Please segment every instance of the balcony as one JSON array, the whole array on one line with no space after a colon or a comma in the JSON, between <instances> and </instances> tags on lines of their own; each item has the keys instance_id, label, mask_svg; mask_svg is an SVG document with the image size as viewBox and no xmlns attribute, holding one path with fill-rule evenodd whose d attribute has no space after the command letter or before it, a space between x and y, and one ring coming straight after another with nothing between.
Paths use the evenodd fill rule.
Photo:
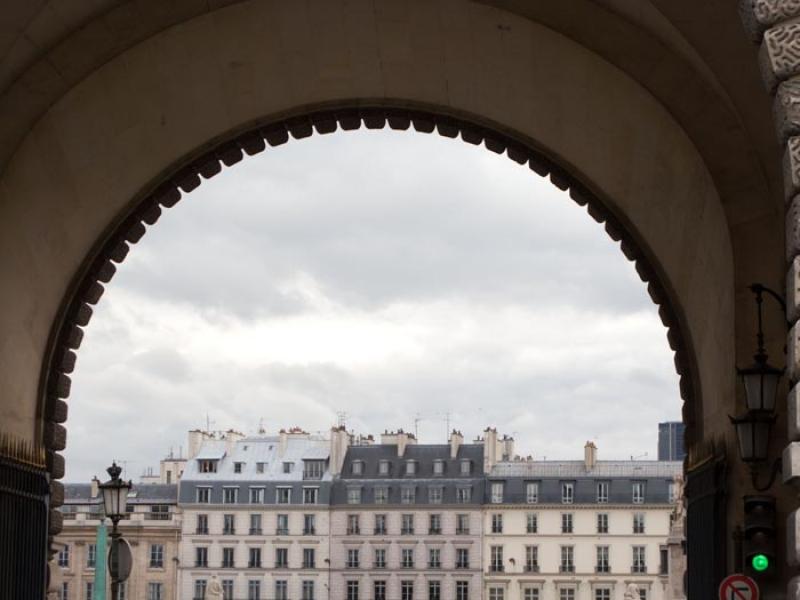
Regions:
<instances>
[{"instance_id":1,"label":"balcony","mask_svg":"<svg viewBox=\"0 0 800 600\"><path fill-rule=\"evenodd\" d=\"M609 565L605 564L600 564L595 566L595 572L598 573L609 573L610 569Z\"/></svg>"},{"instance_id":2,"label":"balcony","mask_svg":"<svg viewBox=\"0 0 800 600\"><path fill-rule=\"evenodd\" d=\"M428 568L431 569L440 569L441 567L441 562L429 562L428 564Z\"/></svg>"},{"instance_id":3,"label":"balcony","mask_svg":"<svg viewBox=\"0 0 800 600\"><path fill-rule=\"evenodd\" d=\"M226 528L225 530L224 528L222 534L225 535L235 535L235 528Z\"/></svg>"},{"instance_id":4,"label":"balcony","mask_svg":"<svg viewBox=\"0 0 800 600\"><path fill-rule=\"evenodd\" d=\"M262 535L262 528L258 527L259 528L250 528L249 531L249 535Z\"/></svg>"},{"instance_id":5,"label":"balcony","mask_svg":"<svg viewBox=\"0 0 800 600\"><path fill-rule=\"evenodd\" d=\"M209 566L208 565L207 561L195 561L195 565L193 565L197 568L206 568Z\"/></svg>"},{"instance_id":6,"label":"balcony","mask_svg":"<svg viewBox=\"0 0 800 600\"><path fill-rule=\"evenodd\" d=\"M469 535L471 529L467 528L457 528L456 530L456 534L459 535Z\"/></svg>"},{"instance_id":7,"label":"balcony","mask_svg":"<svg viewBox=\"0 0 800 600\"><path fill-rule=\"evenodd\" d=\"M276 535L289 535L289 532L288 527L280 527L276 528Z\"/></svg>"},{"instance_id":8,"label":"balcony","mask_svg":"<svg viewBox=\"0 0 800 600\"><path fill-rule=\"evenodd\" d=\"M455 567L457 569L469 569L469 565L468 562L456 562Z\"/></svg>"},{"instance_id":9,"label":"balcony","mask_svg":"<svg viewBox=\"0 0 800 600\"><path fill-rule=\"evenodd\" d=\"M262 565L260 561L249 561L248 564L248 568L252 569L261 568L262 568Z\"/></svg>"},{"instance_id":10,"label":"balcony","mask_svg":"<svg viewBox=\"0 0 800 600\"><path fill-rule=\"evenodd\" d=\"M647 573L647 568L645 564L634 564L631 568L631 573L638 574L643 574Z\"/></svg>"},{"instance_id":11,"label":"balcony","mask_svg":"<svg viewBox=\"0 0 800 600\"><path fill-rule=\"evenodd\" d=\"M429 528L429 532L428 530L429 535L440 535L441 533L441 528L437 527L436 527Z\"/></svg>"},{"instance_id":12,"label":"balcony","mask_svg":"<svg viewBox=\"0 0 800 600\"><path fill-rule=\"evenodd\" d=\"M209 532L207 527L204 528L198 527L195 532L198 535L208 535Z\"/></svg>"},{"instance_id":13,"label":"balcony","mask_svg":"<svg viewBox=\"0 0 800 600\"><path fill-rule=\"evenodd\" d=\"M504 566L501 564L490 564L489 569L489 571L493 573L504 572Z\"/></svg>"},{"instance_id":14,"label":"balcony","mask_svg":"<svg viewBox=\"0 0 800 600\"><path fill-rule=\"evenodd\" d=\"M401 530L401 535L413 535L414 533L414 529L412 528L404 528L402 529Z\"/></svg>"},{"instance_id":15,"label":"balcony","mask_svg":"<svg viewBox=\"0 0 800 600\"><path fill-rule=\"evenodd\" d=\"M235 567L234 562L232 561L223 561L221 568L228 569L236 568Z\"/></svg>"},{"instance_id":16,"label":"balcony","mask_svg":"<svg viewBox=\"0 0 800 600\"><path fill-rule=\"evenodd\" d=\"M385 527L376 527L374 530L374 535L386 535L387 531Z\"/></svg>"},{"instance_id":17,"label":"balcony","mask_svg":"<svg viewBox=\"0 0 800 600\"><path fill-rule=\"evenodd\" d=\"M540 569L539 565L535 563L530 563L532 564L527 564L523 567L525 572L533 573L537 573L541 570Z\"/></svg>"},{"instance_id":18,"label":"balcony","mask_svg":"<svg viewBox=\"0 0 800 600\"><path fill-rule=\"evenodd\" d=\"M360 535L360 528L358 527L348 527L347 530L347 535Z\"/></svg>"},{"instance_id":19,"label":"balcony","mask_svg":"<svg viewBox=\"0 0 800 600\"><path fill-rule=\"evenodd\" d=\"M559 572L562 573L574 573L575 571L575 565L573 564L563 564L559 565Z\"/></svg>"}]
</instances>

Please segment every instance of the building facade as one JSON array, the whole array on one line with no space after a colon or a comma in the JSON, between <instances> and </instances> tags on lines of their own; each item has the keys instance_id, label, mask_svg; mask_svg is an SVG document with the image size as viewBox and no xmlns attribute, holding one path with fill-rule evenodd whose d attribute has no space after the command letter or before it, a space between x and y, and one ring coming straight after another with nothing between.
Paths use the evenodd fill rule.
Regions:
<instances>
[{"instance_id":1,"label":"building facade","mask_svg":"<svg viewBox=\"0 0 800 600\"><path fill-rule=\"evenodd\" d=\"M658 461L683 461L686 455L684 444L685 423L679 421L677 422L663 422L658 424Z\"/></svg>"},{"instance_id":2,"label":"building facade","mask_svg":"<svg viewBox=\"0 0 800 600\"><path fill-rule=\"evenodd\" d=\"M132 573L120 590L120 600L174 600L177 596L177 567L181 528L181 517L177 510L177 484L147 484L134 486L128 498L128 516L118 523L125 539L130 543L133 555ZM64 516L64 528L56 539L58 551L56 558L50 597L59 600L92 600L96 597L95 582L96 568L105 568L105 556L98 555L97 546L98 528L104 518L102 495L98 491L97 480L89 484L65 484L65 502L61 509ZM111 528L110 521L106 520L109 533Z\"/></svg>"},{"instance_id":3,"label":"building facade","mask_svg":"<svg viewBox=\"0 0 800 600\"><path fill-rule=\"evenodd\" d=\"M641 600L671 600L682 597L682 591L670 583L670 547L668 543L675 511L676 479L682 472L680 462L634 461L597 461L597 449L591 442L586 444L584 461L501 460L489 465L483 511L484 547L484 599L489 600L622 600L626 592L635 585ZM495 433L487 430L485 444L495 444ZM684 567L681 562L674 565L675 569Z\"/></svg>"},{"instance_id":4,"label":"building facade","mask_svg":"<svg viewBox=\"0 0 800 600\"><path fill-rule=\"evenodd\" d=\"M273 436L246 437L232 431L216 436L203 432L190 432L190 454L180 484L180 506L183 512L183 540L180 559L180 599L187 600L204 599L210 590L218 589L225 599L276 600L327 600L329 581L329 506L332 478L340 469L350 437L343 429L334 429L329 436L312 435L296 428Z\"/></svg>"},{"instance_id":5,"label":"building facade","mask_svg":"<svg viewBox=\"0 0 800 600\"><path fill-rule=\"evenodd\" d=\"M417 444L413 435L401 431L383 434L380 444L353 445L349 448L340 477L335 481L331 504L331 600L466 600L479 598L481 593L481 501L483 494L483 447L477 444L465 444L461 434L453 431L449 444Z\"/></svg>"}]
</instances>

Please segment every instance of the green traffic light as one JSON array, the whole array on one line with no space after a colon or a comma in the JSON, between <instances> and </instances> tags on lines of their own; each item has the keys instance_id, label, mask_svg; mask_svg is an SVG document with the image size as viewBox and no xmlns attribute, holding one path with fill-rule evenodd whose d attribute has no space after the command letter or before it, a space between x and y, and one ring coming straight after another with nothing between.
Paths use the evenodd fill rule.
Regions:
<instances>
[{"instance_id":1,"label":"green traffic light","mask_svg":"<svg viewBox=\"0 0 800 600\"><path fill-rule=\"evenodd\" d=\"M757 554L752 557L751 562L752 566L755 571L762 572L768 569L769 565L769 559L766 555L762 554Z\"/></svg>"}]
</instances>

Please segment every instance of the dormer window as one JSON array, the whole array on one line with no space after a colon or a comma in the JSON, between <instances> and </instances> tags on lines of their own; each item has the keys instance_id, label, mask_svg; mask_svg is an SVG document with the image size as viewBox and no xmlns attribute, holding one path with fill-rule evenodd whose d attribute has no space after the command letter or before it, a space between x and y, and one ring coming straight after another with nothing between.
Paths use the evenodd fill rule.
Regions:
<instances>
[{"instance_id":1,"label":"dormer window","mask_svg":"<svg viewBox=\"0 0 800 600\"><path fill-rule=\"evenodd\" d=\"M243 462L235 462L234 465L234 472L237 473L241 473L243 472L244 464Z\"/></svg>"},{"instance_id":2,"label":"dormer window","mask_svg":"<svg viewBox=\"0 0 800 600\"><path fill-rule=\"evenodd\" d=\"M292 462L283 462L283 472L284 474L288 474L293 472L294 463Z\"/></svg>"},{"instance_id":3,"label":"dormer window","mask_svg":"<svg viewBox=\"0 0 800 600\"><path fill-rule=\"evenodd\" d=\"M471 474L472 470L471 460L462 460L460 464L460 473L463 475L467 475Z\"/></svg>"},{"instance_id":4,"label":"dormer window","mask_svg":"<svg viewBox=\"0 0 800 600\"><path fill-rule=\"evenodd\" d=\"M362 475L364 470L364 462L360 460L355 460L352 464L352 475Z\"/></svg>"},{"instance_id":5,"label":"dormer window","mask_svg":"<svg viewBox=\"0 0 800 600\"><path fill-rule=\"evenodd\" d=\"M257 462L256 465L256 472L259 474L263 474L265 471L265 463L263 462Z\"/></svg>"},{"instance_id":6,"label":"dormer window","mask_svg":"<svg viewBox=\"0 0 800 600\"><path fill-rule=\"evenodd\" d=\"M217 460L199 460L199 471L202 473L217 473Z\"/></svg>"},{"instance_id":7,"label":"dormer window","mask_svg":"<svg viewBox=\"0 0 800 600\"><path fill-rule=\"evenodd\" d=\"M443 475L445 470L445 465L444 460L438 459L433 461L433 475Z\"/></svg>"},{"instance_id":8,"label":"dormer window","mask_svg":"<svg viewBox=\"0 0 800 600\"><path fill-rule=\"evenodd\" d=\"M416 461L412 460L407 460L405 466L405 474L408 475L415 475L417 471L416 465Z\"/></svg>"},{"instance_id":9,"label":"dormer window","mask_svg":"<svg viewBox=\"0 0 800 600\"><path fill-rule=\"evenodd\" d=\"M380 460L379 463L379 474L382 475L389 475L390 469L390 462L387 460Z\"/></svg>"}]
</instances>

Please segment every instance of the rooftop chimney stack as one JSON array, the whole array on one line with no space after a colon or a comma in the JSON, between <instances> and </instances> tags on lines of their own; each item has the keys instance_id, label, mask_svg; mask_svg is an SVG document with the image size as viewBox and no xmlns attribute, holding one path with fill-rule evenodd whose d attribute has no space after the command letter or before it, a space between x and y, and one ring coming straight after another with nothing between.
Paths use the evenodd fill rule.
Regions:
<instances>
[{"instance_id":1,"label":"rooftop chimney stack","mask_svg":"<svg viewBox=\"0 0 800 600\"><path fill-rule=\"evenodd\" d=\"M597 448L595 444L591 441L587 441L584 448L584 458L585 468L588 472L595 468L597 461Z\"/></svg>"},{"instance_id":2,"label":"rooftop chimney stack","mask_svg":"<svg viewBox=\"0 0 800 600\"><path fill-rule=\"evenodd\" d=\"M460 447L464 442L463 436L460 431L454 429L450 435L450 455L451 459L457 458L458 452Z\"/></svg>"}]
</instances>

